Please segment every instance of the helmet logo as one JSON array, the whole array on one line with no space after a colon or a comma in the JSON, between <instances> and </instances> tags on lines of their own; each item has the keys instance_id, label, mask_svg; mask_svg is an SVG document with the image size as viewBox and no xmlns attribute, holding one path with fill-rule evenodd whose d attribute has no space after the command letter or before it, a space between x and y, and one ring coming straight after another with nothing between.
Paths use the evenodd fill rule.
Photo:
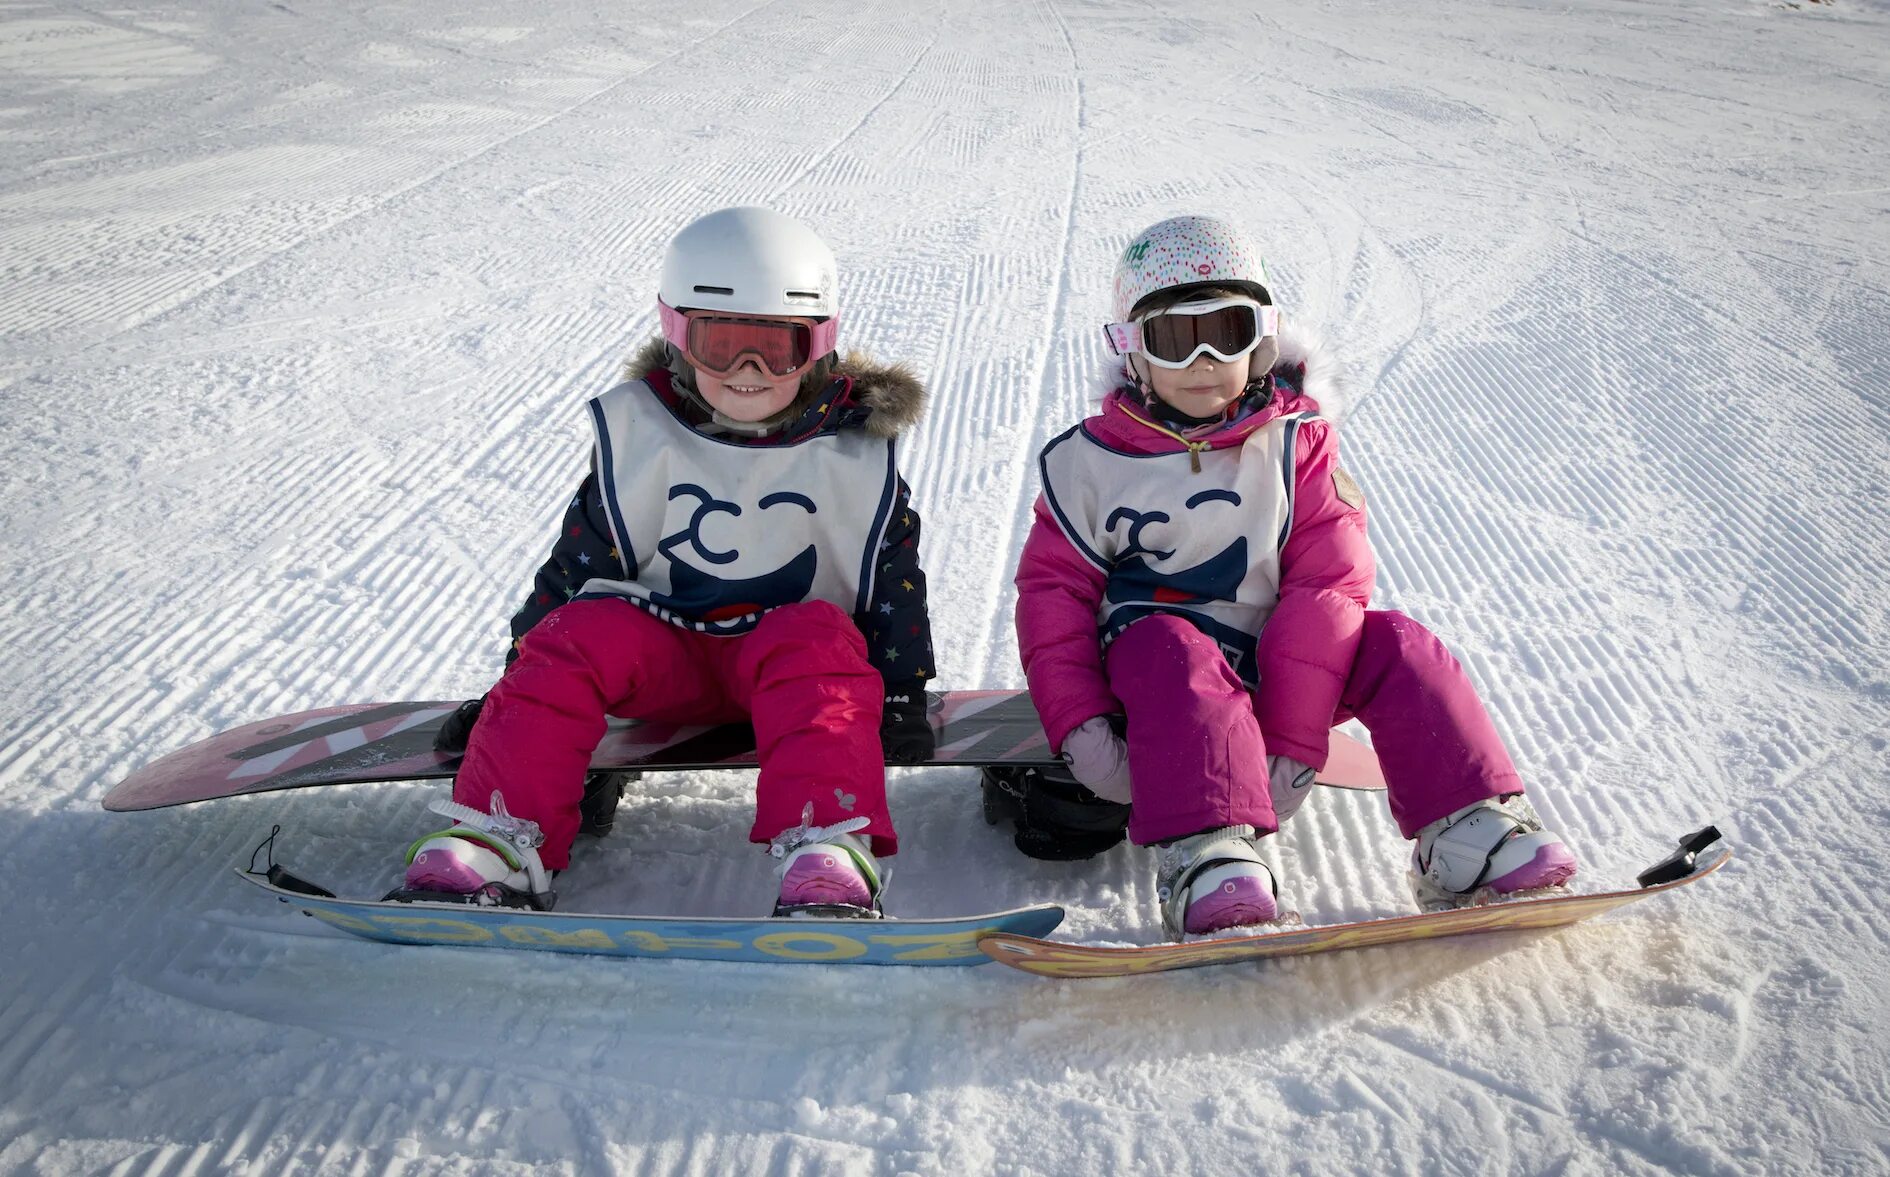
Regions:
<instances>
[{"instance_id":1,"label":"helmet logo","mask_svg":"<svg viewBox=\"0 0 1890 1177\"><path fill-rule=\"evenodd\" d=\"M1140 231L1122 254L1113 277L1112 305L1115 322L1128 322L1134 307L1157 292L1176 286L1218 283L1241 289L1250 288L1263 304L1272 302L1264 264L1254 243L1231 224L1217 218L1193 215L1170 218Z\"/></svg>"}]
</instances>

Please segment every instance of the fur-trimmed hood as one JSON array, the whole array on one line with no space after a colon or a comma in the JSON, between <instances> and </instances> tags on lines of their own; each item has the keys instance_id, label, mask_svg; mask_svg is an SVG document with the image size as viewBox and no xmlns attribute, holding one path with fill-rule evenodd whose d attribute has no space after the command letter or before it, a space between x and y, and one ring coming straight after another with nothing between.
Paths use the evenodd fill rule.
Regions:
<instances>
[{"instance_id":1,"label":"fur-trimmed hood","mask_svg":"<svg viewBox=\"0 0 1890 1177\"><path fill-rule=\"evenodd\" d=\"M1279 334L1280 356L1274 366L1275 374L1299 372L1296 382L1301 394L1317 402L1321 415L1335 422L1343 420L1351 407L1352 389L1342 362L1320 332L1307 328L1283 328Z\"/></svg>"},{"instance_id":2,"label":"fur-trimmed hood","mask_svg":"<svg viewBox=\"0 0 1890 1177\"><path fill-rule=\"evenodd\" d=\"M839 427L857 426L873 437L894 438L914 428L923 414L928 392L914 371L904 363L880 364L858 350L821 361L803 377L794 403L779 416L788 435L804 433L800 423L819 407L820 417ZM671 386L694 402L693 371L672 345L660 336L647 341L622 368L623 380L640 380L660 371L669 373ZM839 413L834 415L816 403L831 392L837 380L846 381Z\"/></svg>"}]
</instances>

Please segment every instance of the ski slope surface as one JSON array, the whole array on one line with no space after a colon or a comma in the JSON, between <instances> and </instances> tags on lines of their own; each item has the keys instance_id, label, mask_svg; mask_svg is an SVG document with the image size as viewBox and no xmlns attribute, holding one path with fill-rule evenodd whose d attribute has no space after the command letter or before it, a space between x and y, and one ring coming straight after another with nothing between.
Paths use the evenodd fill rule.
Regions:
<instances>
[{"instance_id":1,"label":"ski slope surface","mask_svg":"<svg viewBox=\"0 0 1890 1177\"><path fill-rule=\"evenodd\" d=\"M582 4L8 0L0 5L0 1174L305 1174L1882 1173L1890 1169L1890 908L1883 902L1890 722L1890 7L1746 0L1156 5L1105 0L707 0ZM753 202L807 219L841 257L845 344L912 364L933 392L929 417L901 455L922 512L942 688L1019 687L1010 578L1035 494L1034 454L1099 396L1110 268L1131 232L1182 211L1233 216L1263 240L1289 321L1320 332L1349 372L1344 460L1369 497L1381 603L1442 632L1478 684L1543 813L1583 861L1583 888L1622 886L1691 828L1716 822L1739 853L1714 879L1578 927L1117 981L1053 983L1012 972L650 962L362 943L265 901L229 874L278 823L277 858L349 894L388 887L439 786L355 786L113 815L98 801L130 769L220 729L336 702L478 695L498 674L515 609L588 459L583 405L650 334L662 244L702 211ZM1082 864L1028 861L979 816L975 776L942 768L893 774L902 845L888 907L918 917L1063 902L1066 938L1156 941L1152 855L1125 845ZM751 777L697 772L647 778L608 839L581 843L560 904L573 910L756 915L772 900L768 861L746 844ZM1406 913L1405 848L1378 796L1322 791L1271 845L1287 905L1320 922Z\"/></svg>"}]
</instances>

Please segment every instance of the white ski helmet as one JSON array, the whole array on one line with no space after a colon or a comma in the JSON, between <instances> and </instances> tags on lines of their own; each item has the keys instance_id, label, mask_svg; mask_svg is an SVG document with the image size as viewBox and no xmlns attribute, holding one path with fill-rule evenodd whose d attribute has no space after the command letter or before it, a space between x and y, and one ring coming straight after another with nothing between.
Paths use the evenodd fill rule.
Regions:
<instances>
[{"instance_id":1,"label":"white ski helmet","mask_svg":"<svg viewBox=\"0 0 1890 1177\"><path fill-rule=\"evenodd\" d=\"M733 207L706 214L679 231L667 246L659 289L660 300L672 308L714 310L761 315L837 318L839 314L835 255L813 230L791 217L760 207Z\"/></svg>"},{"instance_id":2,"label":"white ski helmet","mask_svg":"<svg viewBox=\"0 0 1890 1177\"><path fill-rule=\"evenodd\" d=\"M1151 226L1136 235L1118 260L1113 283L1113 322L1128 323L1137 304L1154 293L1185 287L1227 287L1247 291L1265 305L1273 305L1269 279L1261 253L1248 237L1229 222L1214 217L1193 215L1171 218Z\"/></svg>"}]
</instances>

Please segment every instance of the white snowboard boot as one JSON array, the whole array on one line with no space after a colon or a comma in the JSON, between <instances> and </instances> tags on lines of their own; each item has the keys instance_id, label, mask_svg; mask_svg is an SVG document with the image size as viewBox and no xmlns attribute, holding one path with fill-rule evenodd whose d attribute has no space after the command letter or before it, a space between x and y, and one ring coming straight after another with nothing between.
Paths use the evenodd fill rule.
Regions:
<instances>
[{"instance_id":1,"label":"white snowboard boot","mask_svg":"<svg viewBox=\"0 0 1890 1177\"><path fill-rule=\"evenodd\" d=\"M1423 827L1415 839L1411 883L1418 905L1427 912L1471 905L1481 890L1499 896L1559 886L1575 876L1576 859L1558 836L1545 830L1532 805L1520 794L1504 799L1488 799L1469 805Z\"/></svg>"},{"instance_id":2,"label":"white snowboard boot","mask_svg":"<svg viewBox=\"0 0 1890 1177\"><path fill-rule=\"evenodd\" d=\"M1164 931L1171 940L1270 923L1279 918L1275 878L1258 853L1252 826L1237 825L1213 829L1162 846L1156 878Z\"/></svg>"}]
</instances>

